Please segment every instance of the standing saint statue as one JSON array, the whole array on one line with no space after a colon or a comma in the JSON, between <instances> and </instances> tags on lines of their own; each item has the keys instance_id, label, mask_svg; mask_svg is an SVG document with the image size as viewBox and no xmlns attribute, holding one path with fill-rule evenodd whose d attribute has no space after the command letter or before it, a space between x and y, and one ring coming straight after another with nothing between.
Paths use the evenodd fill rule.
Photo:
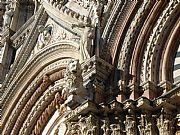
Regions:
<instances>
[{"instance_id":1,"label":"standing saint statue","mask_svg":"<svg viewBox=\"0 0 180 135\"><path fill-rule=\"evenodd\" d=\"M6 5L6 9L4 14L3 17L3 27L4 29L10 26L11 20L14 13L14 9L11 7L9 6L11 5Z\"/></svg>"},{"instance_id":2,"label":"standing saint statue","mask_svg":"<svg viewBox=\"0 0 180 135\"><path fill-rule=\"evenodd\" d=\"M94 27L91 26L90 22L87 17L85 17L85 21L84 23L76 24L78 25L74 24L73 23L72 28L75 27L84 28L82 36L80 43L80 49L81 59L84 60L90 58L91 54L92 54L92 50L94 43L95 34L95 30Z\"/></svg>"}]
</instances>

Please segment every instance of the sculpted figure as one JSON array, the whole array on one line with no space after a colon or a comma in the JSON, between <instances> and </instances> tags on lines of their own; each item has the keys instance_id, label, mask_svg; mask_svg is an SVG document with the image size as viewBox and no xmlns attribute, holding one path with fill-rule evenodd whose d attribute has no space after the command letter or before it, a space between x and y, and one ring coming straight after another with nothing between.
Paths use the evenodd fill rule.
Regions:
<instances>
[{"instance_id":1,"label":"sculpted figure","mask_svg":"<svg viewBox=\"0 0 180 135\"><path fill-rule=\"evenodd\" d=\"M81 58L83 60L90 58L90 57L92 53L92 49L94 44L93 43L95 36L95 31L94 27L91 26L90 22L86 16L85 21L85 23L77 24L78 25L74 24L72 26L73 29L75 27L84 28L80 44L80 48Z\"/></svg>"},{"instance_id":2,"label":"sculpted figure","mask_svg":"<svg viewBox=\"0 0 180 135\"><path fill-rule=\"evenodd\" d=\"M94 1L94 3L92 7L92 12L91 10L90 16L92 19L92 26L93 24L96 28L98 26L99 28L100 24L100 19L102 15L104 5L101 1L100 3L100 0L96 0L98 1Z\"/></svg>"},{"instance_id":3,"label":"sculpted figure","mask_svg":"<svg viewBox=\"0 0 180 135\"><path fill-rule=\"evenodd\" d=\"M83 102L84 101L85 101L87 94L87 92L83 85L83 81L82 74L81 66L78 60L71 60L68 64L67 68L65 72L65 88L63 89L61 94L63 99L65 100L64 105L70 107L72 109Z\"/></svg>"},{"instance_id":4,"label":"sculpted figure","mask_svg":"<svg viewBox=\"0 0 180 135\"><path fill-rule=\"evenodd\" d=\"M36 52L44 47L50 42L52 31L52 26L48 26L44 27L45 26L40 25L38 28L40 34L39 35L36 47L35 48L35 52Z\"/></svg>"},{"instance_id":5,"label":"sculpted figure","mask_svg":"<svg viewBox=\"0 0 180 135\"><path fill-rule=\"evenodd\" d=\"M10 26L11 20L14 13L14 9L9 6L11 5L6 5L6 9L4 14L3 17L4 21L3 22L3 27L6 28Z\"/></svg>"}]
</instances>

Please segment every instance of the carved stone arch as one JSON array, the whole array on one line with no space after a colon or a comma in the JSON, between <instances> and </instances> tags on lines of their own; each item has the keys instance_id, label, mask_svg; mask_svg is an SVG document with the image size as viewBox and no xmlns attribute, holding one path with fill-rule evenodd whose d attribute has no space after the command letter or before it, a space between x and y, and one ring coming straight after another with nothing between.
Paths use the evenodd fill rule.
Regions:
<instances>
[{"instance_id":1,"label":"carved stone arch","mask_svg":"<svg viewBox=\"0 0 180 135\"><path fill-rule=\"evenodd\" d=\"M7 95L11 95L10 93L14 91L12 90L17 88L17 81L19 85L19 83L23 78L24 80L24 76L33 72L33 73L39 72L43 66L47 65L50 63L59 59L70 57L78 59L80 58L80 55L78 51L78 47L75 43L70 41L68 42L63 42L59 41L61 42L57 42L51 45L46 47L42 50L36 54L35 55L29 62L24 65L24 66L20 71L17 76L13 79L12 83L8 86L7 91L5 94L5 98L6 98L10 97ZM37 65L41 63L41 66ZM43 64L42 62L43 60ZM32 67L36 67L34 68ZM33 69L33 71L31 70ZM29 78L31 78L30 76ZM28 83L27 81L26 83ZM19 78L21 79L18 79ZM6 97L7 96L9 97Z\"/></svg>"},{"instance_id":2,"label":"carved stone arch","mask_svg":"<svg viewBox=\"0 0 180 135\"><path fill-rule=\"evenodd\" d=\"M44 128L47 124L49 120L56 110L57 109L56 107L59 103L63 101L63 99L61 99L61 95L60 94L64 84L63 81L64 75L64 71L63 69L61 70L53 73L49 75L50 80L52 81L52 85L50 85L43 91L42 95L38 98L37 99L36 103L34 104L32 109L31 109L27 115L26 119L24 121L19 133L20 135L27 134L40 134ZM59 96L56 96L57 95Z\"/></svg>"},{"instance_id":3,"label":"carved stone arch","mask_svg":"<svg viewBox=\"0 0 180 135\"><path fill-rule=\"evenodd\" d=\"M159 70L160 72L159 79L161 82L168 81L171 83L173 83L173 64L176 53L175 53L177 50L178 49L180 40L179 41L180 25L180 19L177 19L177 22L175 23L173 28L166 42L161 58L160 68Z\"/></svg>"},{"instance_id":4,"label":"carved stone arch","mask_svg":"<svg viewBox=\"0 0 180 135\"><path fill-rule=\"evenodd\" d=\"M168 49L171 53L171 55L169 55L170 59L171 62L174 62L175 54L174 52L174 55L171 51L178 46L179 39L175 33L177 33L178 26L179 20L179 15L180 11L178 11L180 7L180 3L175 3L170 6L169 7L167 12L166 13L166 17L168 13L169 14L170 14L168 18L166 20L164 24L161 24L159 25L160 33L153 52L151 67L151 72L150 74L152 75L151 80L156 83L160 83L160 76L159 76L161 72L159 70L160 68L161 58L162 60L161 55L163 51L161 50ZM172 82L172 74L173 68L172 63L169 63L169 66L171 66L171 68L164 69L169 71L168 72L164 72L168 76L170 77L166 80ZM174 45L171 45L171 48L166 48L165 44L167 43L172 44ZM169 42L168 40L174 38L174 41ZM158 32L157 30L156 34ZM163 27L162 29L160 28ZM177 31L174 31L175 30ZM173 33L175 34L172 34Z\"/></svg>"},{"instance_id":5,"label":"carved stone arch","mask_svg":"<svg viewBox=\"0 0 180 135\"><path fill-rule=\"evenodd\" d=\"M133 58L131 59L130 72L134 77L132 81L132 83L136 83L140 84L141 82L140 77L141 69L140 67L142 63L144 51L145 46L145 42L148 40L150 33L150 32L153 27L153 26L157 20L161 12L157 12L159 11L163 11L164 7L166 4L166 2L162 1L156 1L151 10L150 13L147 18L145 22L144 21L143 30L142 28L135 44L135 47L133 53Z\"/></svg>"},{"instance_id":6,"label":"carved stone arch","mask_svg":"<svg viewBox=\"0 0 180 135\"><path fill-rule=\"evenodd\" d=\"M119 55L119 48L121 48L122 47L120 42L123 40L125 35L123 34L127 32L127 29L129 25L127 22L129 21L130 22L132 21L134 14L135 13L132 13L137 11L137 9L136 7L139 2L137 1L122 1L121 5L122 4L123 6L119 9L118 10L120 11L116 11L117 13L113 19L115 19L111 22L113 22L112 26L113 26L111 30L108 34L106 32L106 36L108 36L105 42L106 42L106 45L104 46L103 47L104 50L101 55L102 55L101 57L105 59L107 61L115 65L117 64L117 60L116 60ZM121 4L117 2L117 6L119 4ZM105 33L105 31L104 30L103 37ZM109 28L111 28L110 26ZM104 36L103 38L105 38ZM117 23L114 23L115 22Z\"/></svg>"},{"instance_id":7,"label":"carved stone arch","mask_svg":"<svg viewBox=\"0 0 180 135\"><path fill-rule=\"evenodd\" d=\"M5 125L1 125L7 130L4 130L5 135L6 134L10 133L14 125L17 121L18 117L19 117L19 121L21 124L17 124L15 125L22 126L22 119L19 115L21 114L22 116L25 115L21 112L23 108L27 103L29 98L31 97L34 92L33 91L40 85L42 81L42 77L36 75L38 75L42 70L44 75L48 70L54 66L50 66L47 71L47 69L43 71L44 68L49 65L55 63L57 64L59 60L72 58L77 59L81 58L79 53L76 45L75 45L71 42L59 42L47 47L36 55L27 63L24 66L20 71L18 75L15 77L10 86L8 89L9 96L5 98L12 99L5 102L5 103L3 107L6 111L4 112L4 116L2 122ZM33 80L35 84L31 84L31 88L28 88L28 84L30 84ZM24 100L20 100L22 96L23 97L27 98ZM52 69L52 73L58 70L58 67L57 69L53 71ZM16 134L19 129L17 128L16 132L13 133ZM12 100L12 104L10 105L7 103L11 102ZM17 110L17 107L21 107L19 108ZM3 121L7 121L6 123ZM25 117L27 116L26 114Z\"/></svg>"},{"instance_id":8,"label":"carved stone arch","mask_svg":"<svg viewBox=\"0 0 180 135\"><path fill-rule=\"evenodd\" d=\"M159 51L163 45L164 44L160 41L166 40L166 36L167 36L169 32L168 31L173 25L173 19L175 19L177 14L178 17L178 13L179 3L174 1L173 2L167 3L166 7L164 8L164 12L162 12L152 30L148 40L147 41L144 52L142 65L141 66L141 77L142 83L149 81L156 84L158 83L157 77L155 72L156 72L158 64L157 65L158 57L160 51Z\"/></svg>"},{"instance_id":9,"label":"carved stone arch","mask_svg":"<svg viewBox=\"0 0 180 135\"><path fill-rule=\"evenodd\" d=\"M64 122L64 117L69 113L65 113L59 116L59 113L57 109L47 124L44 128L42 132L42 134L51 135L51 134L55 134L55 135L59 133L64 134L65 131L66 133L66 124L62 123Z\"/></svg>"},{"instance_id":10,"label":"carved stone arch","mask_svg":"<svg viewBox=\"0 0 180 135\"><path fill-rule=\"evenodd\" d=\"M142 1L144 2L139 2L136 8L137 8L137 11L133 11L135 12L135 14L127 31L125 34L125 36L124 41L119 41L122 47L116 55L119 57L117 58L118 64L118 68L122 70L123 71L121 75L122 76L121 79L124 80L125 84L128 85L134 76L132 76L132 75L129 70L130 70L131 60L134 57L133 52L136 49L135 44L137 40L139 34L141 34L140 32L148 15L148 14L154 3L153 1Z\"/></svg>"}]
</instances>

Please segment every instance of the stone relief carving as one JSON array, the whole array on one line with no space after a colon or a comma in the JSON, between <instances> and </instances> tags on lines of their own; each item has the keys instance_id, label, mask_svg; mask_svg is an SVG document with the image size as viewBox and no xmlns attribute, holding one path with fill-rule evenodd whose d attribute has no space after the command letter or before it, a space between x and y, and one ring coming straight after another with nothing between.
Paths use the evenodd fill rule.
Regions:
<instances>
[{"instance_id":1,"label":"stone relief carving","mask_svg":"<svg viewBox=\"0 0 180 135\"><path fill-rule=\"evenodd\" d=\"M67 130L65 134L66 135L99 135L99 123L98 119L93 115L91 114L87 117L78 116L80 117L78 118L79 120L75 122L68 122L67 125Z\"/></svg>"},{"instance_id":2,"label":"stone relief carving","mask_svg":"<svg viewBox=\"0 0 180 135\"><path fill-rule=\"evenodd\" d=\"M72 0L75 2L79 4L80 6L86 8L84 9L89 9L90 7L89 8L90 2L89 0Z\"/></svg>"},{"instance_id":3,"label":"stone relief carving","mask_svg":"<svg viewBox=\"0 0 180 135\"><path fill-rule=\"evenodd\" d=\"M121 135L120 132L121 134L121 129L119 124L112 124L110 125L111 131L111 135Z\"/></svg>"},{"instance_id":4,"label":"stone relief carving","mask_svg":"<svg viewBox=\"0 0 180 135\"><path fill-rule=\"evenodd\" d=\"M79 105L80 104L86 99L88 95L86 90L83 85L83 81L82 74L81 66L79 62L79 60L70 60L70 62L68 64L67 68L65 72L65 87L62 91L62 98L65 100L64 105L70 107L72 109Z\"/></svg>"},{"instance_id":5,"label":"stone relief carving","mask_svg":"<svg viewBox=\"0 0 180 135\"><path fill-rule=\"evenodd\" d=\"M106 135L110 135L111 134L110 125L109 126L110 121L108 117L105 117L103 121L102 119L103 125L102 124L101 129L103 133L101 134Z\"/></svg>"},{"instance_id":6,"label":"stone relief carving","mask_svg":"<svg viewBox=\"0 0 180 135\"><path fill-rule=\"evenodd\" d=\"M50 25L48 25L45 27L41 25L38 27L39 34L40 32L37 43L34 50L34 53L38 52L39 50L43 48L47 45L48 45L48 42L49 44L52 36L52 26Z\"/></svg>"},{"instance_id":7,"label":"stone relief carving","mask_svg":"<svg viewBox=\"0 0 180 135\"><path fill-rule=\"evenodd\" d=\"M151 115L149 111L148 114L141 114L140 119L140 125L138 125L138 127L140 134L145 135L157 135L157 129L155 121L154 116Z\"/></svg>"},{"instance_id":8,"label":"stone relief carving","mask_svg":"<svg viewBox=\"0 0 180 135\"><path fill-rule=\"evenodd\" d=\"M80 42L80 37L79 37L76 35L60 27L55 27L57 30L55 35L53 35L52 43L53 42L54 42L62 40L67 40L74 41L78 43Z\"/></svg>"},{"instance_id":9,"label":"stone relief carving","mask_svg":"<svg viewBox=\"0 0 180 135\"><path fill-rule=\"evenodd\" d=\"M162 108L160 117L157 119L157 126L159 130L159 134L162 135L174 135L174 127L175 129L174 125L175 119L172 118L173 115L171 111L167 109Z\"/></svg>"},{"instance_id":10,"label":"stone relief carving","mask_svg":"<svg viewBox=\"0 0 180 135\"><path fill-rule=\"evenodd\" d=\"M99 28L102 15L103 9L105 3L104 3L99 0L95 1L93 1L93 4L91 8L92 8L90 12L89 18L90 17L92 21L91 23L93 24L91 25L98 26Z\"/></svg>"},{"instance_id":11,"label":"stone relief carving","mask_svg":"<svg viewBox=\"0 0 180 135\"><path fill-rule=\"evenodd\" d=\"M126 121L124 121L125 126L125 130L128 135L137 135L136 122L134 116L128 116L127 114L126 119Z\"/></svg>"}]
</instances>

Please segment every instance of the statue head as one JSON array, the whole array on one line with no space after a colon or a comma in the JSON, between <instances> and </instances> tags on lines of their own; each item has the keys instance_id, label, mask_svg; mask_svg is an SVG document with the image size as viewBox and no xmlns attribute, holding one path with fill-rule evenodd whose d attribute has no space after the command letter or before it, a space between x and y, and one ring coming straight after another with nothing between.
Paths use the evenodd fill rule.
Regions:
<instances>
[{"instance_id":1,"label":"statue head","mask_svg":"<svg viewBox=\"0 0 180 135\"><path fill-rule=\"evenodd\" d=\"M70 60L68 64L67 71L68 72L71 74L78 75L82 73L81 68L81 64L80 66L79 60Z\"/></svg>"}]
</instances>

